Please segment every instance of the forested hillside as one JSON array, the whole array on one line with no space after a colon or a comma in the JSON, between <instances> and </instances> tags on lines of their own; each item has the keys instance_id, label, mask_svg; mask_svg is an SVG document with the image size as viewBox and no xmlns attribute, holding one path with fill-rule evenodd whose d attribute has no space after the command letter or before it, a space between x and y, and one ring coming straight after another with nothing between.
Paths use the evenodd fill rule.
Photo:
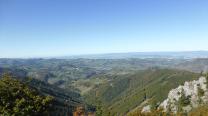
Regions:
<instances>
[{"instance_id":1,"label":"forested hillside","mask_svg":"<svg viewBox=\"0 0 208 116\"><path fill-rule=\"evenodd\" d=\"M0 92L1 96L6 95L5 92L7 93L7 92L13 95L12 91L13 92L19 97L14 96L11 102L12 104L16 101L24 99L26 100L23 104L25 109L17 109L17 111L12 108L12 107L16 107L16 105L12 105L8 107L12 109L5 108L8 110L6 112L2 109L0 114L9 115L13 115L11 114L18 115L33 115L36 110L37 110L38 115L44 115L45 111L46 111L47 115L55 116L62 115L72 115L72 114L76 107L81 106L85 106L85 104L81 97L79 93L75 92L71 89L65 90L39 80L27 77L23 74L27 73L22 70L17 70L5 68L1 68L0 73L0 78L2 78L2 83L0 83L1 88ZM37 95L42 96L49 96L49 98L45 99L50 101L50 102L47 110L44 105L46 101L40 101L41 99L45 100L42 98L37 98L37 102L38 103L40 108L34 109L37 108L29 105L35 105L35 104L31 102L35 100L32 99L35 99ZM2 108L6 105L2 104L0 104L1 108ZM5 102L3 98L2 97L1 102L1 103ZM5 96L5 99L11 100L11 99ZM31 96L28 92L32 91ZM28 101L30 97L32 101ZM27 92L24 95L23 92ZM23 108L19 106L18 106L18 108ZM30 111L26 112L28 111L26 110L32 110ZM4 75L8 75L9 76L4 76ZM10 111L10 110L14 110L15 111ZM34 95L34 98L32 96ZM42 105L40 104L43 103ZM6 113L8 114L3 114Z\"/></svg>"},{"instance_id":2,"label":"forested hillside","mask_svg":"<svg viewBox=\"0 0 208 116\"><path fill-rule=\"evenodd\" d=\"M194 73L186 71L175 70L169 69L150 69L146 70L138 71L138 72L134 74L119 76L108 76L104 78L109 78L109 81L105 83L98 85L87 94L86 95L86 99L91 103L97 105L101 105L103 109L104 113L103 115L123 115L130 111L138 106L140 106L144 101L149 100L149 102L160 101L160 102L166 98L170 89L176 87L184 82L188 80L192 80L198 78L199 74ZM94 96L96 96L96 100L95 101Z\"/></svg>"},{"instance_id":3,"label":"forested hillside","mask_svg":"<svg viewBox=\"0 0 208 116\"><path fill-rule=\"evenodd\" d=\"M48 83L53 84L62 88L64 88L70 84L72 80L80 79L84 79L93 77L97 75L104 74L129 74L135 71L147 69L152 67L169 68L176 68L180 67L185 63L186 63L188 67L193 67L191 68L187 68L190 71L203 70L204 68L203 69L196 67L195 62L192 66L192 61L188 62L188 60L186 59L180 59L158 58L150 58L142 59L131 58L127 59L0 59L0 67L5 68L9 68L15 72L18 73L40 80L44 81ZM184 69L182 70L186 70L186 68L182 68ZM196 65L197 63L199 61L196 61ZM22 73L24 70L24 74ZM19 71L14 71L17 70Z\"/></svg>"},{"instance_id":4,"label":"forested hillside","mask_svg":"<svg viewBox=\"0 0 208 116\"><path fill-rule=\"evenodd\" d=\"M39 92L42 96L51 96L55 98L54 107L56 108L56 112L67 113L72 113L77 106L90 106L85 110L97 110L97 115L123 115L133 111L147 104L157 105L156 102L162 102L167 96L170 90L187 81L195 79L204 72L206 72L206 66L208 63L208 59L179 59L157 58L149 58L145 59L0 59L0 74L7 73L14 75L15 78L25 83Z\"/></svg>"}]
</instances>

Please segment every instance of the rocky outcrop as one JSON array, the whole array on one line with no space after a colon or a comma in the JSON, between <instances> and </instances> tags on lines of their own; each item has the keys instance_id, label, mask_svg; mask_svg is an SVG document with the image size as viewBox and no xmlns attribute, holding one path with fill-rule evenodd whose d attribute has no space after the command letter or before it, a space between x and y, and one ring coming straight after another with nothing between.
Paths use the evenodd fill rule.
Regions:
<instances>
[{"instance_id":1,"label":"rocky outcrop","mask_svg":"<svg viewBox=\"0 0 208 116\"><path fill-rule=\"evenodd\" d=\"M178 111L188 112L193 108L195 108L202 104L207 103L208 103L208 96L207 81L206 77L201 77L197 80L192 81L188 82L185 82L184 85L181 85L176 88L171 90L168 95L167 99L164 100L159 106L159 108L161 108L165 111L170 111L175 113ZM145 106L142 111L145 112L147 112L147 108Z\"/></svg>"},{"instance_id":2,"label":"rocky outcrop","mask_svg":"<svg viewBox=\"0 0 208 116\"><path fill-rule=\"evenodd\" d=\"M148 105L144 107L143 106L142 112L150 112L151 111L151 107L152 106Z\"/></svg>"}]
</instances>

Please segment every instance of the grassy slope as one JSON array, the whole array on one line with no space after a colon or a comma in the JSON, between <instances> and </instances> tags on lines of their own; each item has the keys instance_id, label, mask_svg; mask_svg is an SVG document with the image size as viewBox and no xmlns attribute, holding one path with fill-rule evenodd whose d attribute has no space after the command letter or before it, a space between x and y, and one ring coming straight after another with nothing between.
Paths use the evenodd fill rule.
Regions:
<instances>
[{"instance_id":1,"label":"grassy slope","mask_svg":"<svg viewBox=\"0 0 208 116\"><path fill-rule=\"evenodd\" d=\"M142 103L144 99L144 88L145 88L147 96L147 98L153 98L157 101L161 101L166 98L168 93L170 89L174 88L181 84L185 81L192 80L198 78L199 75L197 74L185 71L174 70L166 69L151 69L153 70L148 69L150 70L139 71L136 73L131 75L115 76L110 76L109 82L100 85L90 91L86 96L87 100L92 103L96 104L95 96L97 96L97 99L100 99L105 107L105 113L115 115L115 114L120 115L124 114L131 110Z\"/></svg>"}]
</instances>

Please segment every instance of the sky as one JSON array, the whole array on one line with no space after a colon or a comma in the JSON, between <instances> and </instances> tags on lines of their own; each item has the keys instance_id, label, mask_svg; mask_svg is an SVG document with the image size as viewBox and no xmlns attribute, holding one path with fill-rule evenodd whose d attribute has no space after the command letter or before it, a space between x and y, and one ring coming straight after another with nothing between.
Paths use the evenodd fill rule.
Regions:
<instances>
[{"instance_id":1,"label":"sky","mask_svg":"<svg viewBox=\"0 0 208 116\"><path fill-rule=\"evenodd\" d=\"M40 57L59 56L104 53L139 52L160 51L189 51L208 50L208 0L0 0L0 58Z\"/></svg>"}]
</instances>

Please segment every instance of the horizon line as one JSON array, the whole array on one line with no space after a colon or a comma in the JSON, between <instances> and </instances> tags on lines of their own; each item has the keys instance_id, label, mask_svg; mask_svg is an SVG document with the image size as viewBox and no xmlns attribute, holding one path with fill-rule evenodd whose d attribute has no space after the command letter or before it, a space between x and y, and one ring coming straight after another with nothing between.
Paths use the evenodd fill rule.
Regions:
<instances>
[{"instance_id":1,"label":"horizon line","mask_svg":"<svg viewBox=\"0 0 208 116\"><path fill-rule=\"evenodd\" d=\"M173 50L174 51L168 50L170 51L139 51L123 52L114 52L98 53L93 53L79 54L63 55L59 55L43 56L31 56L15 57L0 57L0 59L47 59L58 58L62 58L66 57L70 58L71 56L71 58L75 57L84 56L101 55L105 55L116 54L123 54L138 53L172 53L177 52L175 53L191 52L208 52L208 50L181 50L183 51Z\"/></svg>"}]
</instances>

